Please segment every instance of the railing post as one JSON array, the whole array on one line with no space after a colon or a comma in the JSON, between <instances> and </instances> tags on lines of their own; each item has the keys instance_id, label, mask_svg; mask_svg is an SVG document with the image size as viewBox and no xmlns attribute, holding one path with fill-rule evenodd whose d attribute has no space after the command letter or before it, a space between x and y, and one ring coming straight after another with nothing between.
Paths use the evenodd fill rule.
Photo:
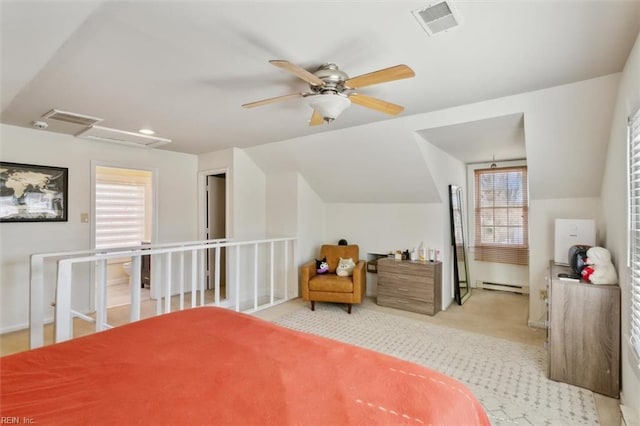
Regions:
<instances>
[{"instance_id":1,"label":"railing post","mask_svg":"<svg viewBox=\"0 0 640 426\"><path fill-rule=\"evenodd\" d=\"M288 289L289 266L288 265L288 250L289 244L293 244L293 240L288 240L290 241L285 241L284 248L284 272L285 270L284 277L284 299L287 300L289 296Z\"/></svg>"},{"instance_id":2,"label":"railing post","mask_svg":"<svg viewBox=\"0 0 640 426\"><path fill-rule=\"evenodd\" d=\"M141 278L141 255L136 255L132 257L132 262L130 280L130 293L131 297L130 318L131 322L140 320L141 287L142 283Z\"/></svg>"},{"instance_id":3,"label":"railing post","mask_svg":"<svg viewBox=\"0 0 640 426\"><path fill-rule=\"evenodd\" d=\"M205 255L209 252L207 249L201 249L200 252L200 265L201 265L199 270L201 271L200 278L199 286L200 294L200 306L204 305L204 291L206 287L207 275Z\"/></svg>"},{"instance_id":4,"label":"railing post","mask_svg":"<svg viewBox=\"0 0 640 426\"><path fill-rule=\"evenodd\" d=\"M270 304L274 304L274 268L274 243L272 240L270 243L270 259L269 263L270 273Z\"/></svg>"},{"instance_id":5,"label":"railing post","mask_svg":"<svg viewBox=\"0 0 640 426\"><path fill-rule=\"evenodd\" d=\"M196 291L197 287L197 279L198 275L197 262L198 251L194 249L191 252L191 306L195 308L197 301L197 295Z\"/></svg>"},{"instance_id":6,"label":"railing post","mask_svg":"<svg viewBox=\"0 0 640 426\"><path fill-rule=\"evenodd\" d=\"M258 304L258 245L256 242L254 245L253 256L254 260L253 265L253 275L254 298L253 296L254 302L254 310L257 310Z\"/></svg>"},{"instance_id":7,"label":"railing post","mask_svg":"<svg viewBox=\"0 0 640 426\"><path fill-rule=\"evenodd\" d=\"M180 251L179 256L179 310L184 310L184 251Z\"/></svg>"},{"instance_id":8,"label":"railing post","mask_svg":"<svg viewBox=\"0 0 640 426\"><path fill-rule=\"evenodd\" d=\"M162 262L163 256L157 255L151 258L152 271L151 272L151 294L154 294L155 289L156 303L156 315L162 314L162 296L164 293L163 287L162 270ZM160 276L155 277L154 271L158 271Z\"/></svg>"},{"instance_id":9,"label":"railing post","mask_svg":"<svg viewBox=\"0 0 640 426\"><path fill-rule=\"evenodd\" d=\"M220 303L220 262L221 248L217 245L214 250L215 255L214 256L214 298L215 304L217 307Z\"/></svg>"},{"instance_id":10,"label":"railing post","mask_svg":"<svg viewBox=\"0 0 640 426\"><path fill-rule=\"evenodd\" d=\"M240 312L240 254L240 245L236 245L236 249L235 270L235 280L236 292L235 296L236 300L235 303L236 312Z\"/></svg>"},{"instance_id":11,"label":"railing post","mask_svg":"<svg viewBox=\"0 0 640 426\"><path fill-rule=\"evenodd\" d=\"M96 272L97 285L96 304L96 318L95 331L101 331L105 330L105 325L107 322L107 290L106 286L107 276L107 263L106 259L96 260L97 265Z\"/></svg>"},{"instance_id":12,"label":"railing post","mask_svg":"<svg viewBox=\"0 0 640 426\"><path fill-rule=\"evenodd\" d=\"M30 348L33 349L44 345L44 282L44 258L40 255L31 255L30 280Z\"/></svg>"},{"instance_id":13,"label":"railing post","mask_svg":"<svg viewBox=\"0 0 640 426\"><path fill-rule=\"evenodd\" d=\"M165 254L164 259L165 257L164 268L164 282L165 288L164 286L165 293L164 291L165 301L165 308L164 313L168 313L171 312L171 275L172 271L171 258L171 252Z\"/></svg>"},{"instance_id":14,"label":"railing post","mask_svg":"<svg viewBox=\"0 0 640 426\"><path fill-rule=\"evenodd\" d=\"M64 260L58 261L58 269L55 312L55 341L56 343L68 340L72 338L72 332L71 295L72 264Z\"/></svg>"}]
</instances>

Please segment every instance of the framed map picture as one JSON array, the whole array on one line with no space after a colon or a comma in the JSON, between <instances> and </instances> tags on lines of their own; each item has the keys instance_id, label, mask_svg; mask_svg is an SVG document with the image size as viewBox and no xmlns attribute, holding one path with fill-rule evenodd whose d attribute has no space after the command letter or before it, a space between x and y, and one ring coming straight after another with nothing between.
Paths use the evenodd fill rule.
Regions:
<instances>
[{"instance_id":1,"label":"framed map picture","mask_svg":"<svg viewBox=\"0 0 640 426\"><path fill-rule=\"evenodd\" d=\"M67 221L68 193L68 168L0 162L0 222L28 222Z\"/></svg>"}]
</instances>

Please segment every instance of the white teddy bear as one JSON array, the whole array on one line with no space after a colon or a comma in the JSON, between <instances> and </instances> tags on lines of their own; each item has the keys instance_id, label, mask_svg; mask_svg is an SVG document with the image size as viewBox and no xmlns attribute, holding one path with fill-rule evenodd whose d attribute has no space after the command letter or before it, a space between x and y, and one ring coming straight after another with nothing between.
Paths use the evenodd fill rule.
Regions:
<instances>
[{"instance_id":1,"label":"white teddy bear","mask_svg":"<svg viewBox=\"0 0 640 426\"><path fill-rule=\"evenodd\" d=\"M586 266L582 274L583 278L588 279L593 284L617 284L617 274L614 266L611 261L610 251L602 247L592 247L587 250L587 259L584 261Z\"/></svg>"}]
</instances>

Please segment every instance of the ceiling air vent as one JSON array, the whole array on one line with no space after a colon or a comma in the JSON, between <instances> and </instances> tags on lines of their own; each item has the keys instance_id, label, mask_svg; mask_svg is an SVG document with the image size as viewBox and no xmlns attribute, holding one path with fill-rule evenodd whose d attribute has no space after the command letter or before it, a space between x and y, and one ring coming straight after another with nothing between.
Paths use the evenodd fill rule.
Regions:
<instances>
[{"instance_id":1,"label":"ceiling air vent","mask_svg":"<svg viewBox=\"0 0 640 426\"><path fill-rule=\"evenodd\" d=\"M99 126L91 126L91 127L77 134L77 137L100 141L107 142L137 146L150 147L155 147L166 144L171 142L171 140L154 136L145 135L138 133L125 131Z\"/></svg>"},{"instance_id":2,"label":"ceiling air vent","mask_svg":"<svg viewBox=\"0 0 640 426\"><path fill-rule=\"evenodd\" d=\"M68 123L80 125L87 127L98 123L103 121L103 119L69 112L53 109L42 116L42 119L47 119L56 120Z\"/></svg>"},{"instance_id":3,"label":"ceiling air vent","mask_svg":"<svg viewBox=\"0 0 640 426\"><path fill-rule=\"evenodd\" d=\"M443 1L434 3L425 8L412 11L413 14L429 36L446 31L459 25L461 22L457 13L451 2L447 1Z\"/></svg>"}]
</instances>

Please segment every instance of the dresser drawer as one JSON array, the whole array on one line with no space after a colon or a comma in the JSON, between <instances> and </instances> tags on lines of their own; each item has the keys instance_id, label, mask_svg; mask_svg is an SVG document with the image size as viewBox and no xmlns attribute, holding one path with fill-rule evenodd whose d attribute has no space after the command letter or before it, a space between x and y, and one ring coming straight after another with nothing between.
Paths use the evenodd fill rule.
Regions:
<instances>
[{"instance_id":1,"label":"dresser drawer","mask_svg":"<svg viewBox=\"0 0 640 426\"><path fill-rule=\"evenodd\" d=\"M425 301L433 301L434 292L433 289L433 283L429 284L406 280L406 276L393 276L397 274L388 274L388 277L379 276L378 287L378 294L384 294L390 296L397 296L403 298L410 298Z\"/></svg>"},{"instance_id":2,"label":"dresser drawer","mask_svg":"<svg viewBox=\"0 0 640 426\"><path fill-rule=\"evenodd\" d=\"M382 271L414 276L434 278L435 263L431 262L409 261L402 261L391 259L380 259L378 262L378 272Z\"/></svg>"},{"instance_id":3,"label":"dresser drawer","mask_svg":"<svg viewBox=\"0 0 640 426\"><path fill-rule=\"evenodd\" d=\"M406 285L421 286L426 286L431 287L434 282L434 277L429 275L414 275L401 273L394 270L389 270L385 269L378 272L379 281L381 280L402 283Z\"/></svg>"},{"instance_id":4,"label":"dresser drawer","mask_svg":"<svg viewBox=\"0 0 640 426\"><path fill-rule=\"evenodd\" d=\"M399 285L416 289L421 288L433 288L434 278L426 276L409 275L384 270L378 273L378 282L384 285L391 283L395 286Z\"/></svg>"},{"instance_id":5,"label":"dresser drawer","mask_svg":"<svg viewBox=\"0 0 640 426\"><path fill-rule=\"evenodd\" d=\"M430 315L435 315L434 305L431 303L411 299L389 296L379 293L377 299L377 304L383 306Z\"/></svg>"}]
</instances>

